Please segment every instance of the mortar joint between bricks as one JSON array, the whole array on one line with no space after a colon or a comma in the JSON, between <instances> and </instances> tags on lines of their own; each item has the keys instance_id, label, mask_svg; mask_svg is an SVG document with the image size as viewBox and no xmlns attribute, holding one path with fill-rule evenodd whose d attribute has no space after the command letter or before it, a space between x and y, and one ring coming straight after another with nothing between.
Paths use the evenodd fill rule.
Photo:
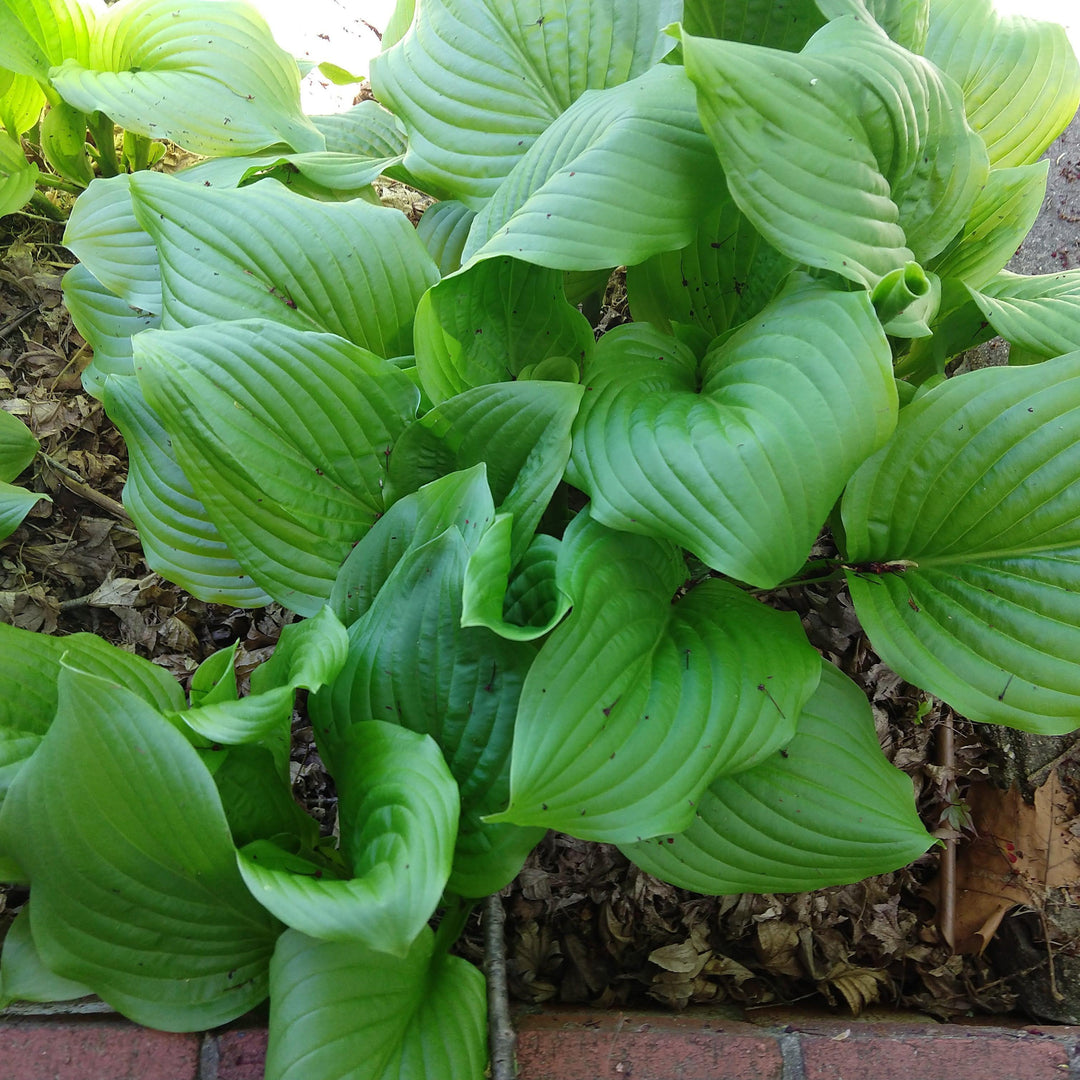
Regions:
<instances>
[{"instance_id":1,"label":"mortar joint between bricks","mask_svg":"<svg viewBox=\"0 0 1080 1080\"><path fill-rule=\"evenodd\" d=\"M777 1035L782 1061L781 1080L805 1080L806 1076L801 1036L797 1032L790 1030L784 1030ZM1071 1072L1069 1080L1073 1080Z\"/></svg>"},{"instance_id":2,"label":"mortar joint between bricks","mask_svg":"<svg viewBox=\"0 0 1080 1080\"><path fill-rule=\"evenodd\" d=\"M217 1036L211 1033L206 1033L203 1037L200 1049L197 1080L218 1080L218 1072L220 1056L220 1051Z\"/></svg>"}]
</instances>

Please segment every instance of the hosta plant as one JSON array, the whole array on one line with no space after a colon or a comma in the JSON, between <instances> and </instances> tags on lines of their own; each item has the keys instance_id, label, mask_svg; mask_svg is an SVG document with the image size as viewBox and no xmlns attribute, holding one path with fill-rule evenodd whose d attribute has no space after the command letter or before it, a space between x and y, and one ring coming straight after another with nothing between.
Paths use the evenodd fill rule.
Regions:
<instances>
[{"instance_id":1,"label":"hosta plant","mask_svg":"<svg viewBox=\"0 0 1080 1080\"><path fill-rule=\"evenodd\" d=\"M509 883L545 828L617 844L643 869L702 893L807 890L901 867L933 843L915 814L910 782L881 756L864 693L810 646L797 616L769 605L770 590L826 575L845 580L873 646L898 673L975 720L1050 734L1072 730L1080 713L1080 270L1029 279L1004 270L1043 200L1046 149L1080 102L1080 71L1059 27L997 16L983 0L592 1L545 12L522 0L402 0L370 74L376 100L306 125L270 96L268 130L317 132L321 148L279 144L170 175L148 172L95 180L77 202L65 240L81 261L64 281L68 305L96 355L83 378L128 440L127 503L151 567L204 600L250 607L274 601L300 616L240 697L230 648L206 659L185 694L160 668L81 634L59 640L0 626L0 858L7 879L30 884L30 900L8 934L1 971L6 998L95 994L138 1022L182 1030L222 1023L270 996L269 1076L276 1080L483 1076L484 978L450 950L473 904ZM336 835L324 837L290 796L287 741L298 688L340 799ZM388 171L433 197L418 226L372 197L371 180ZM1011 342L1013 365L948 377L952 357L996 332ZM597 337L598 291L624 266L632 320ZM840 553L807 564L824 529Z\"/></svg>"}]
</instances>

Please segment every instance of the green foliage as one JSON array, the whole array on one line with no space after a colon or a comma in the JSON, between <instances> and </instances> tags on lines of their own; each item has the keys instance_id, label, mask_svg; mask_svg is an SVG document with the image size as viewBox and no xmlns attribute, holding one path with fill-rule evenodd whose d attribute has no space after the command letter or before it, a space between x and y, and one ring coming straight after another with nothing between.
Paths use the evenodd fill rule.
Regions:
<instances>
[{"instance_id":1,"label":"green foliage","mask_svg":"<svg viewBox=\"0 0 1080 1080\"><path fill-rule=\"evenodd\" d=\"M478 1080L484 1071L484 978L449 950L474 901L510 882L545 827L617 844L642 867L682 886L712 893L805 890L895 869L932 845L915 814L909 781L881 756L865 696L812 648L796 615L770 607L768 591L813 574L845 578L872 644L901 675L974 719L1052 734L1075 725L1079 686L1080 288L1075 272L1026 278L1004 269L1044 198L1042 152L1077 108L1080 70L1055 27L999 18L982 0L596 1L540 16L531 4L401 0L371 76L379 100L314 122L298 112L296 67L242 4L124 0L106 12L68 0L0 0L0 63L11 73L0 113L0 200L26 199L36 177L14 141L50 102L41 137L48 165L85 190L72 211L65 241L81 261L64 280L66 302L96 356L83 378L128 441L126 502L153 568L204 600L252 607L273 600L300 616L240 696L232 647L206 659L185 695L162 669L84 634L58 639L0 627L0 873L32 887L0 960L0 997L60 998L92 990L133 1019L177 1030L224 1022L271 995L270 1080ZM340 802L337 833L325 838L291 796L287 755L295 695L300 689ZM37 449L23 425L0 412L0 526L14 528L32 497L8 485ZM946 378L946 364L989 326L1011 342L1013 367ZM405 178L437 199L418 227L372 194L379 173ZM614 266L626 266L631 322L598 336L601 290ZM143 170L165 137L211 158L171 177ZM831 527L840 553L806 568L813 543ZM128 129L118 157L112 120Z\"/></svg>"}]
</instances>

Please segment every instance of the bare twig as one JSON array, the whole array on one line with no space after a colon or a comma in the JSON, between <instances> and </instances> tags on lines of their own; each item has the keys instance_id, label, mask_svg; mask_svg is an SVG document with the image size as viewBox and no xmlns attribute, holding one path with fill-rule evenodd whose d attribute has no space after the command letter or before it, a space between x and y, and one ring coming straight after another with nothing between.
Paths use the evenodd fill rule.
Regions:
<instances>
[{"instance_id":1,"label":"bare twig","mask_svg":"<svg viewBox=\"0 0 1080 1080\"><path fill-rule=\"evenodd\" d=\"M951 951L955 946L956 892L956 840L950 837L944 840L945 846L941 854L939 910L938 917L940 933ZM951 787L955 771L955 740L952 711L947 709L938 728L938 757L942 772L942 778L947 787Z\"/></svg>"},{"instance_id":2,"label":"bare twig","mask_svg":"<svg viewBox=\"0 0 1080 1080\"><path fill-rule=\"evenodd\" d=\"M97 491L88 484L75 472L42 451L39 456L57 475L61 483L72 492L86 499L117 518L126 524L132 524L131 519L122 504L108 496Z\"/></svg>"},{"instance_id":3,"label":"bare twig","mask_svg":"<svg viewBox=\"0 0 1080 1080\"><path fill-rule=\"evenodd\" d=\"M22 312L4 324L0 329L0 340L7 337L19 326L26 321L40 312L41 305L40 304Z\"/></svg>"},{"instance_id":4,"label":"bare twig","mask_svg":"<svg viewBox=\"0 0 1080 1080\"><path fill-rule=\"evenodd\" d=\"M516 1056L516 1035L510 1020L505 960L504 911L501 899L496 893L486 898L484 913L485 958L484 967L488 989L489 1036L492 1080L517 1080Z\"/></svg>"}]
</instances>

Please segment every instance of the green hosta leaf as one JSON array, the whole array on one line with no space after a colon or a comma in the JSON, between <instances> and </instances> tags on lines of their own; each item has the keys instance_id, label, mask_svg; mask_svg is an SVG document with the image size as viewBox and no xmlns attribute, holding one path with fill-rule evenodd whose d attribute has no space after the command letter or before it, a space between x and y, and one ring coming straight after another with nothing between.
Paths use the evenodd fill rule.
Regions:
<instances>
[{"instance_id":1,"label":"green hosta leaf","mask_svg":"<svg viewBox=\"0 0 1080 1080\"><path fill-rule=\"evenodd\" d=\"M28 491L16 485L0 481L0 541L4 540L16 530L36 503L42 499L51 501L50 496Z\"/></svg>"},{"instance_id":2,"label":"green hosta leaf","mask_svg":"<svg viewBox=\"0 0 1080 1080\"><path fill-rule=\"evenodd\" d=\"M478 464L468 469L448 474L397 500L355 546L343 565L332 590L330 605L344 624L350 626L366 613L382 586L405 554L436 538L452 527L457 528L470 552L474 550L494 517L495 513L485 465Z\"/></svg>"},{"instance_id":3,"label":"green hosta leaf","mask_svg":"<svg viewBox=\"0 0 1080 1080\"><path fill-rule=\"evenodd\" d=\"M162 668L133 654L110 645L96 635L79 633L60 638L24 630L0 622L0 797L1 801L15 775L37 747L52 721L57 708L57 685L63 657L83 670L118 683L158 710L176 710L184 706L183 693L174 678Z\"/></svg>"},{"instance_id":4,"label":"green hosta leaf","mask_svg":"<svg viewBox=\"0 0 1080 1080\"><path fill-rule=\"evenodd\" d=\"M123 300L137 317L158 319L162 311L161 269L153 240L137 221L131 198L130 175L95 180L77 200L65 228L64 242L104 289Z\"/></svg>"},{"instance_id":5,"label":"green hosta leaf","mask_svg":"<svg viewBox=\"0 0 1080 1080\"><path fill-rule=\"evenodd\" d=\"M566 301L560 272L509 258L489 259L436 284L419 302L415 332L417 367L425 392L437 403L471 388L518 377L522 369L552 356L568 356L578 365L592 352L594 333L582 313Z\"/></svg>"},{"instance_id":6,"label":"green hosta leaf","mask_svg":"<svg viewBox=\"0 0 1080 1080\"><path fill-rule=\"evenodd\" d=\"M107 380L102 393L106 411L124 437L128 453L128 477L124 487L124 505L136 523L147 564L165 578L179 584L203 601L255 608L272 600L238 564L176 459L173 448L160 416L148 405L134 377L115 376Z\"/></svg>"},{"instance_id":7,"label":"green hosta leaf","mask_svg":"<svg viewBox=\"0 0 1080 1080\"><path fill-rule=\"evenodd\" d=\"M86 114L63 102L51 106L41 121L40 134L40 144L47 164L52 171L84 188L94 179L94 172L86 148L88 120Z\"/></svg>"},{"instance_id":8,"label":"green hosta leaf","mask_svg":"<svg viewBox=\"0 0 1080 1080\"><path fill-rule=\"evenodd\" d=\"M924 55L961 85L967 119L987 145L991 164L998 168L1034 163L1072 119L1080 102L1080 66L1063 27L1017 15L998 16L990 0L931 0L932 19Z\"/></svg>"},{"instance_id":9,"label":"green hosta leaf","mask_svg":"<svg viewBox=\"0 0 1080 1080\"><path fill-rule=\"evenodd\" d=\"M727 0L719 4L714 0L685 0L682 24L688 33L705 37L722 38L796 52L825 21L814 0L795 0L779 3L774 0Z\"/></svg>"},{"instance_id":10,"label":"green hosta leaf","mask_svg":"<svg viewBox=\"0 0 1080 1080\"><path fill-rule=\"evenodd\" d=\"M732 584L710 579L673 604L672 599L685 574L678 550L664 542L613 532L583 517L576 519L564 542L567 587L574 604L570 617L547 638L525 681L518 712L512 760L510 807L492 820L551 827L584 838L621 843L687 827L702 791L716 776L748 768L791 741L799 711L819 681L819 662L794 615L769 609Z\"/></svg>"},{"instance_id":11,"label":"green hosta leaf","mask_svg":"<svg viewBox=\"0 0 1080 1080\"><path fill-rule=\"evenodd\" d=\"M82 387L96 398L103 399L106 379L111 375L128 376L133 374L131 337L142 330L160 326L160 316L133 307L102 284L83 263L78 263L64 274L62 284L65 305L76 327L93 349L93 360L82 372Z\"/></svg>"},{"instance_id":12,"label":"green hosta leaf","mask_svg":"<svg viewBox=\"0 0 1080 1080\"><path fill-rule=\"evenodd\" d=\"M201 1030L239 1016L266 996L267 963L280 927L249 895L236 868L233 846L212 779L185 738L140 697L98 677L66 668L60 673L57 715L40 747L15 780L0 812L0 842L31 875L33 892L31 923L34 940L46 966L57 974L86 984L116 1009L137 1022L167 1030Z\"/></svg>"},{"instance_id":13,"label":"green hosta leaf","mask_svg":"<svg viewBox=\"0 0 1080 1080\"><path fill-rule=\"evenodd\" d=\"M558 269L593 270L638 263L657 252L679 248L691 241L722 180L712 145L701 129L692 86L679 66L659 65L633 81L611 89L586 93L542 134L499 187L474 222L462 262L502 255Z\"/></svg>"},{"instance_id":14,"label":"green hosta leaf","mask_svg":"<svg viewBox=\"0 0 1080 1080\"><path fill-rule=\"evenodd\" d=\"M265 182L235 191L210 190L159 174L143 173L131 178L137 218L159 247L164 295L164 327L171 328L261 316L300 330L327 330L387 358L412 353L412 322L417 301L437 277L435 267L408 220L399 212L358 201L327 205L298 197L276 183Z\"/></svg>"},{"instance_id":15,"label":"green hosta leaf","mask_svg":"<svg viewBox=\"0 0 1080 1080\"><path fill-rule=\"evenodd\" d=\"M32 197L39 172L37 166L26 159L20 143L6 132L0 132L0 216L13 213L21 209Z\"/></svg>"},{"instance_id":16,"label":"green hosta leaf","mask_svg":"<svg viewBox=\"0 0 1080 1080\"><path fill-rule=\"evenodd\" d=\"M932 842L916 815L911 780L885 760L878 745L872 714L863 692L831 665L823 662L820 685L801 713L797 732L786 748L746 772L716 780L700 799L693 823L682 833L622 846L624 853L647 872L680 887L708 894L796 892L856 881L902 867L923 853Z\"/></svg>"},{"instance_id":17,"label":"green hosta leaf","mask_svg":"<svg viewBox=\"0 0 1080 1080\"><path fill-rule=\"evenodd\" d=\"M716 570L761 587L772 587L798 570L850 474L892 433L897 405L889 348L866 293L835 292L823 284L810 283L789 291L708 353L700 363L687 348L643 323L619 327L602 338L586 374L587 389L574 430L574 450L567 479L592 495L595 519L615 529L664 537L690 550Z\"/></svg>"},{"instance_id":18,"label":"green hosta leaf","mask_svg":"<svg viewBox=\"0 0 1080 1080\"><path fill-rule=\"evenodd\" d=\"M465 245L476 214L461 202L449 200L436 203L424 212L417 227L418 235L437 264L440 274L447 276L460 269Z\"/></svg>"},{"instance_id":19,"label":"green hosta leaf","mask_svg":"<svg viewBox=\"0 0 1080 1080\"><path fill-rule=\"evenodd\" d=\"M992 279L1012 257L1035 222L1045 197L1048 162L1038 162L1031 165L991 170L985 186L977 198L963 230L942 254L931 263L931 269L941 276L961 279L972 288L979 288Z\"/></svg>"},{"instance_id":20,"label":"green hosta leaf","mask_svg":"<svg viewBox=\"0 0 1080 1080\"><path fill-rule=\"evenodd\" d=\"M778 285L796 264L766 243L736 206L725 187L718 201L701 219L695 239L678 251L663 252L627 270L627 292L634 319L652 323L669 333L678 325L701 326L712 338L752 317L772 299Z\"/></svg>"},{"instance_id":21,"label":"green hosta leaf","mask_svg":"<svg viewBox=\"0 0 1080 1080\"><path fill-rule=\"evenodd\" d=\"M357 944L322 943L290 930L281 936L271 966L271 1015L266 1070L268 1080L398 1080L427 1077L443 1080L482 1080L486 1062L486 997L484 976L465 960L436 949L434 934L425 927L404 958L392 957Z\"/></svg>"},{"instance_id":22,"label":"green hosta leaf","mask_svg":"<svg viewBox=\"0 0 1080 1080\"><path fill-rule=\"evenodd\" d=\"M33 940L30 927L30 907L26 903L8 928L3 940L3 950L0 962L0 1007L14 1001L51 1002L72 1000L90 995L94 992L84 985L54 974L42 961Z\"/></svg>"},{"instance_id":23,"label":"green hosta leaf","mask_svg":"<svg viewBox=\"0 0 1080 1080\"><path fill-rule=\"evenodd\" d=\"M12 414L0 409L0 480L8 481L13 480L31 463L39 448L38 441L26 425Z\"/></svg>"},{"instance_id":24,"label":"green hosta leaf","mask_svg":"<svg viewBox=\"0 0 1080 1080\"><path fill-rule=\"evenodd\" d=\"M546 634L564 617L571 605L571 600L559 586L557 570L561 541L544 534L535 535L515 567L512 553L513 515L502 514L497 516L468 561L463 589L461 622L463 626L484 626L509 640L533 640Z\"/></svg>"},{"instance_id":25,"label":"green hosta leaf","mask_svg":"<svg viewBox=\"0 0 1080 1080\"><path fill-rule=\"evenodd\" d=\"M292 871L278 864L285 853L267 842L254 844L238 853L238 865L254 897L294 929L324 940L362 943L369 949L404 958L436 908L450 872L459 811L458 788L436 743L429 737L380 720L366 720L351 725L339 747L336 780L339 793L343 846L354 876L346 881Z\"/></svg>"},{"instance_id":26,"label":"green hosta leaf","mask_svg":"<svg viewBox=\"0 0 1080 1080\"><path fill-rule=\"evenodd\" d=\"M314 614L328 597L339 567L354 543L383 512L382 485L388 453L417 408L418 394L408 376L386 361L338 337L255 319L195 327L182 332L146 331L133 342L141 387L171 438L177 458L201 503L237 562L270 596L301 614Z\"/></svg>"},{"instance_id":27,"label":"green hosta leaf","mask_svg":"<svg viewBox=\"0 0 1080 1080\"><path fill-rule=\"evenodd\" d=\"M390 458L386 496L391 500L447 473L485 463L487 479L496 505L502 512L513 514L513 562L522 556L564 472L571 450L571 431L584 389L575 383L524 380L478 387L441 402L403 434Z\"/></svg>"},{"instance_id":28,"label":"green hosta leaf","mask_svg":"<svg viewBox=\"0 0 1080 1080\"><path fill-rule=\"evenodd\" d=\"M27 74L17 74L11 71L0 70L0 122L13 138L30 130L38 120L46 101L45 95L37 81Z\"/></svg>"},{"instance_id":29,"label":"green hosta leaf","mask_svg":"<svg viewBox=\"0 0 1080 1080\"><path fill-rule=\"evenodd\" d=\"M192 729L213 742L234 745L270 741L274 747L280 746L287 762L290 727L296 691L301 688L314 691L335 677L345 662L348 642L345 629L329 608L324 608L311 619L284 627L272 659L252 672L250 694L241 699L209 702L178 715Z\"/></svg>"},{"instance_id":30,"label":"green hosta leaf","mask_svg":"<svg viewBox=\"0 0 1080 1080\"><path fill-rule=\"evenodd\" d=\"M858 615L880 657L905 679L934 692L968 718L1049 734L1074 730L1080 705L1080 525L1075 509L1080 492L1080 445L1074 436L1080 415L1080 352L1028 368L990 368L959 376L928 391L903 410L894 439L854 475L842 502L850 590Z\"/></svg>"},{"instance_id":31,"label":"green hosta leaf","mask_svg":"<svg viewBox=\"0 0 1080 1080\"><path fill-rule=\"evenodd\" d=\"M501 888L516 875L528 852L540 837L533 831L484 825L479 818L505 805L513 728L522 682L536 652L526 643L506 641L484 628L461 628L462 588L470 552L460 529L452 525L434 539L405 552L363 617L349 628L349 658L337 681L308 700L320 751L334 776L339 776L339 759L356 725L371 717L391 720L413 731L431 735L441 748L461 791L461 822L450 892L479 897Z\"/></svg>"},{"instance_id":32,"label":"green hosta leaf","mask_svg":"<svg viewBox=\"0 0 1080 1080\"><path fill-rule=\"evenodd\" d=\"M1055 274L1031 276L1023 276L1004 271L978 289L970 289L976 304L995 331L1015 346L1040 358L1051 358L1080 348L1080 270L1070 270Z\"/></svg>"},{"instance_id":33,"label":"green hosta leaf","mask_svg":"<svg viewBox=\"0 0 1080 1080\"><path fill-rule=\"evenodd\" d=\"M421 5L403 39L371 61L371 83L378 99L403 121L410 140L404 166L418 178L448 190L474 209L479 209L542 132L587 91L625 83L653 67L675 44L662 30L680 15L678 0L598 0L587 5L565 5L540 13L530 0L439 0Z\"/></svg>"},{"instance_id":34,"label":"green hosta leaf","mask_svg":"<svg viewBox=\"0 0 1080 1080\"><path fill-rule=\"evenodd\" d=\"M965 122L958 88L920 57L896 46L873 23L847 16L836 19L818 31L799 55L730 42L683 37L687 73L697 86L702 119L715 144L736 203L767 241L794 259L871 286L890 271L913 260L923 262L942 250L963 224L988 171L985 148Z\"/></svg>"},{"instance_id":35,"label":"green hosta leaf","mask_svg":"<svg viewBox=\"0 0 1080 1080\"><path fill-rule=\"evenodd\" d=\"M407 147L407 140L399 128L393 114L373 100L365 100L340 113L312 116L311 121L324 136L327 152L359 155L373 158L395 158L403 156Z\"/></svg>"},{"instance_id":36,"label":"green hosta leaf","mask_svg":"<svg viewBox=\"0 0 1080 1080\"><path fill-rule=\"evenodd\" d=\"M226 1L189 0L180 9L170 0L133 0L111 9L98 23L87 60L66 52L49 74L53 85L66 102L88 113L99 109L130 132L156 139L167 139L195 153L217 156L246 154L281 143L298 151L322 150L325 140L303 114L300 105L298 68L290 55L276 45L266 23L251 5Z\"/></svg>"},{"instance_id":37,"label":"green hosta leaf","mask_svg":"<svg viewBox=\"0 0 1080 1080\"><path fill-rule=\"evenodd\" d=\"M103 7L95 2L79 2L75 0L3 0L0 9L0 67L31 78L42 84L48 83L50 67L70 57L85 61L89 55L91 38L97 19L103 12Z\"/></svg>"}]
</instances>

